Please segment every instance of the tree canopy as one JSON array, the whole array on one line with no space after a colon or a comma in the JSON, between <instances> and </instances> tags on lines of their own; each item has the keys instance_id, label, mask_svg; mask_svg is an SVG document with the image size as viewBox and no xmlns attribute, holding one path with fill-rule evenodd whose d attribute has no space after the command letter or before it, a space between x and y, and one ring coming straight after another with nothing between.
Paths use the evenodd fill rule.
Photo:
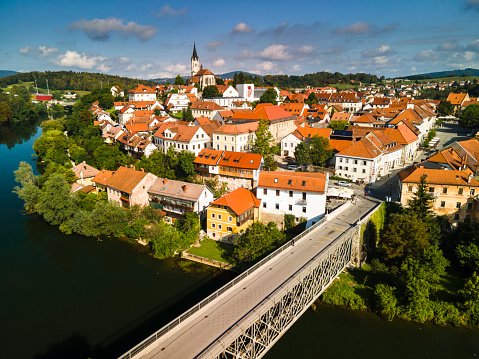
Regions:
<instances>
[{"instance_id":1,"label":"tree canopy","mask_svg":"<svg viewBox=\"0 0 479 359\"><path fill-rule=\"evenodd\" d=\"M277 92L272 88L268 88L263 94L260 98L259 103L270 103L274 105L277 105Z\"/></svg>"},{"instance_id":2,"label":"tree canopy","mask_svg":"<svg viewBox=\"0 0 479 359\"><path fill-rule=\"evenodd\" d=\"M475 128L479 127L479 105L475 104L474 104L467 106L465 110L462 113L459 118L459 123L462 127L469 128Z\"/></svg>"},{"instance_id":3,"label":"tree canopy","mask_svg":"<svg viewBox=\"0 0 479 359\"><path fill-rule=\"evenodd\" d=\"M210 86L206 86L203 90L202 96L204 99L218 97L222 97L222 95L220 94L218 89L217 86L213 85L208 85Z\"/></svg>"},{"instance_id":4,"label":"tree canopy","mask_svg":"<svg viewBox=\"0 0 479 359\"><path fill-rule=\"evenodd\" d=\"M279 147L275 142L274 138L269 130L268 124L263 120L261 119L258 126L257 130L255 134L255 138L252 149L253 154L254 153L263 155L264 165L264 169L271 171L275 170L279 166L275 160L274 156L280 152Z\"/></svg>"}]
</instances>

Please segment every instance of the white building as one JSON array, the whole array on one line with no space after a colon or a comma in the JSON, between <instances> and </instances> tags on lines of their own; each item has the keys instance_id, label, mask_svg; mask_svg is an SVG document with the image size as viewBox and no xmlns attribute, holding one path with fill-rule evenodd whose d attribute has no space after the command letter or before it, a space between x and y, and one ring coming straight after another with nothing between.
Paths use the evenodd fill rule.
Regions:
<instances>
[{"instance_id":1,"label":"white building","mask_svg":"<svg viewBox=\"0 0 479 359\"><path fill-rule=\"evenodd\" d=\"M136 88L135 88L129 91L128 90L129 101L156 101L156 93L155 89L153 89L147 86L139 84Z\"/></svg>"},{"instance_id":2,"label":"white building","mask_svg":"<svg viewBox=\"0 0 479 359\"><path fill-rule=\"evenodd\" d=\"M306 226L308 227L320 220L325 215L326 197L329 181L329 174L317 173L287 172L276 171L272 172L261 171L256 192L256 197L261 200L260 212L262 217L270 216L279 218L285 214L289 214L294 215L297 223L303 218L307 220Z\"/></svg>"}]
</instances>

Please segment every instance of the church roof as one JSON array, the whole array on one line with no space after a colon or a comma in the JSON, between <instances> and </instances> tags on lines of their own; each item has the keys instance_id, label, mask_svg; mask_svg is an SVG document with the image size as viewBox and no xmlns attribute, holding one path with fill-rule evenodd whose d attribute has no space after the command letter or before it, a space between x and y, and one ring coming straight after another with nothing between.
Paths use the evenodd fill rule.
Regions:
<instances>
[{"instance_id":1,"label":"church roof","mask_svg":"<svg viewBox=\"0 0 479 359\"><path fill-rule=\"evenodd\" d=\"M211 75L215 76L214 75L210 70L206 69L202 69L198 71L195 75L196 77L199 76Z\"/></svg>"},{"instance_id":2,"label":"church roof","mask_svg":"<svg viewBox=\"0 0 479 359\"><path fill-rule=\"evenodd\" d=\"M198 57L195 45L195 43L194 41L194 46L193 50L192 59L199 59L199 57Z\"/></svg>"}]
</instances>

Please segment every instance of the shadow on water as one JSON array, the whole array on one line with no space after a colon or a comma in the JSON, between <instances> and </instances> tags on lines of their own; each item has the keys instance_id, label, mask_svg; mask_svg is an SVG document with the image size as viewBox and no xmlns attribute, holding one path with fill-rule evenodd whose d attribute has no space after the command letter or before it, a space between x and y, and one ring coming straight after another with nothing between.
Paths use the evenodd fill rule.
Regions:
<instances>
[{"instance_id":1,"label":"shadow on water","mask_svg":"<svg viewBox=\"0 0 479 359\"><path fill-rule=\"evenodd\" d=\"M6 145L9 150L18 145L25 143L41 129L38 126L41 122L47 119L46 117L41 117L34 121L24 121L12 124L0 124L0 145Z\"/></svg>"},{"instance_id":2,"label":"shadow on water","mask_svg":"<svg viewBox=\"0 0 479 359\"><path fill-rule=\"evenodd\" d=\"M60 342L55 343L48 346L46 353L39 353L34 355L33 359L66 359L64 358L73 359L83 359L91 357L92 352L90 347L86 336L81 335L77 333L73 333L70 337Z\"/></svg>"}]
</instances>

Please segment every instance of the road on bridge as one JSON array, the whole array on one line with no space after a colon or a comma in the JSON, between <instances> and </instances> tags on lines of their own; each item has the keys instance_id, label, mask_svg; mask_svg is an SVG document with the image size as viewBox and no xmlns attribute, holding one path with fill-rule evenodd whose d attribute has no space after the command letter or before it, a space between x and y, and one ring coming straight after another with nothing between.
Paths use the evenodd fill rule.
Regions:
<instances>
[{"instance_id":1,"label":"road on bridge","mask_svg":"<svg viewBox=\"0 0 479 359\"><path fill-rule=\"evenodd\" d=\"M146 348L135 357L144 359L151 358L176 358L181 359L194 358L223 334L257 305L329 244L336 239L359 220L378 203L372 199L359 197L357 205L352 205L334 218L326 221L290 247L245 278L195 314Z\"/></svg>"}]
</instances>

